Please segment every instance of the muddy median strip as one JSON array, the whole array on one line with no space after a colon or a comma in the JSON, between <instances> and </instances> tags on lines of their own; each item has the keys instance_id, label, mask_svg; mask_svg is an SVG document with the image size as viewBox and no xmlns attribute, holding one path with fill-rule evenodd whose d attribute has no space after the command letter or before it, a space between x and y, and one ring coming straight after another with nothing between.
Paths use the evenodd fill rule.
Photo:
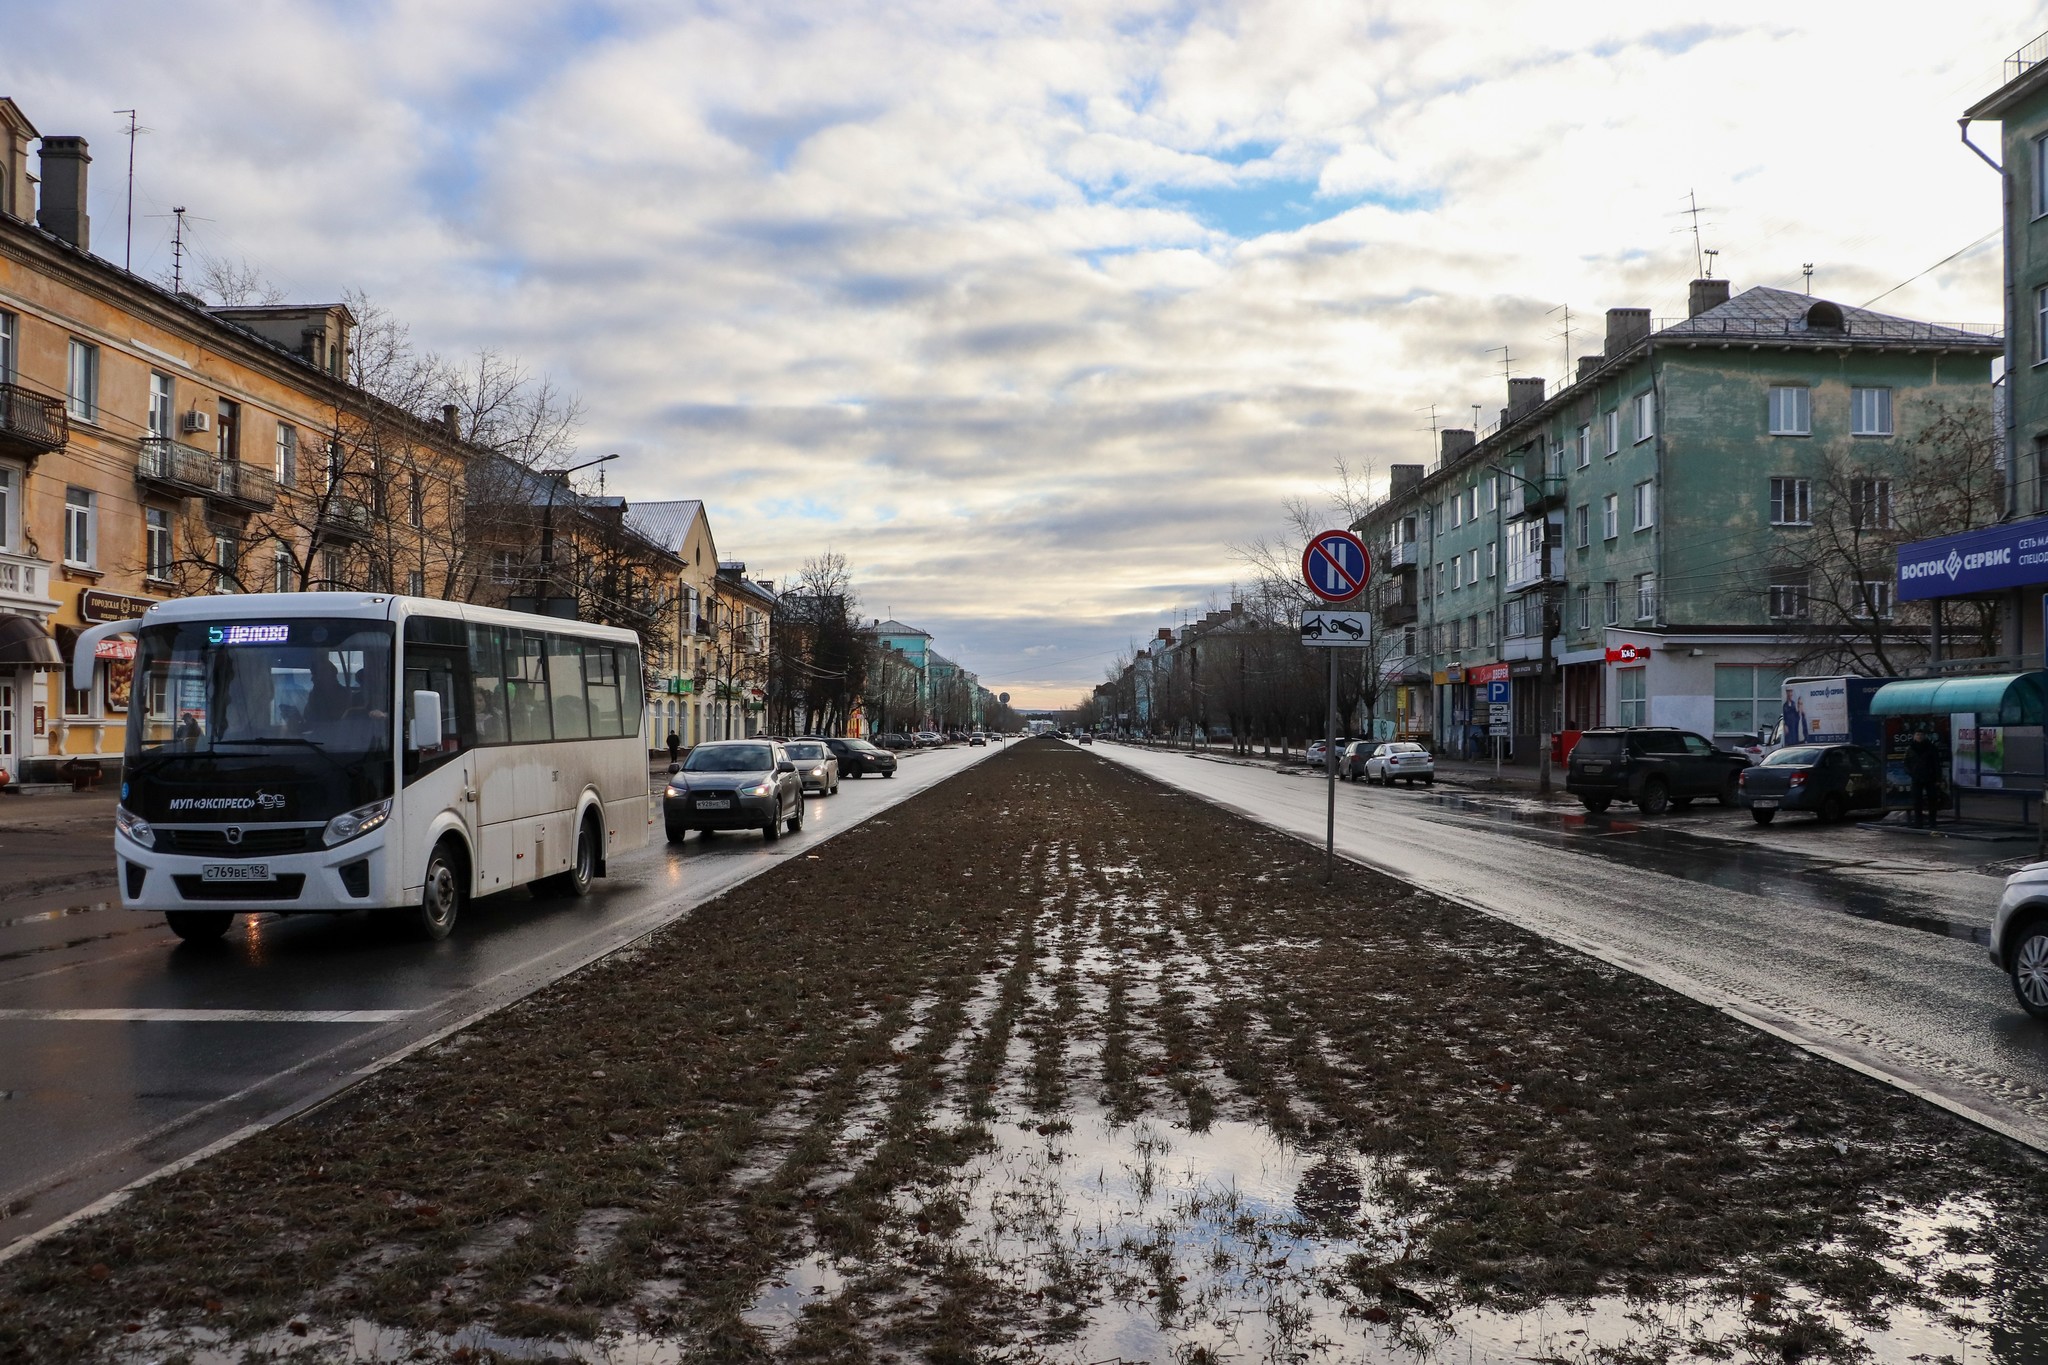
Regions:
<instances>
[{"instance_id":1,"label":"muddy median strip","mask_svg":"<svg viewBox=\"0 0 2048 1365\"><path fill-rule=\"evenodd\" d=\"M248 1349L344 1359L421 1349L506 1358L1070 1359L1261 1356L1340 1359L1530 1354L1528 1314L1578 1315L1568 1358L1657 1359L1689 1349L1775 1358L1856 1358L1859 1342L1906 1341L1963 1359L2048 1349L2042 1326L2048 1174L2035 1155L1659 988L1378 874L1355 869L1333 890L1304 846L1054 741L999 755L303 1116L144 1191L0 1268L0 1360L238 1358Z\"/></svg>"}]
</instances>

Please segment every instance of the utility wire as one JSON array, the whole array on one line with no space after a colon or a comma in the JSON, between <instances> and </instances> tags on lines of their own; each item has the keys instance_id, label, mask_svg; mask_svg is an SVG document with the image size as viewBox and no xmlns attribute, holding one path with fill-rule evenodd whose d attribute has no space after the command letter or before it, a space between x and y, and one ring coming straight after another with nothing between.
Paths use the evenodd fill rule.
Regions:
<instances>
[{"instance_id":1,"label":"utility wire","mask_svg":"<svg viewBox=\"0 0 2048 1365\"><path fill-rule=\"evenodd\" d=\"M2001 233L2003 229L2002 225L1993 229L1963 248L1867 301L1862 307L1867 308L1880 300L1969 253Z\"/></svg>"}]
</instances>

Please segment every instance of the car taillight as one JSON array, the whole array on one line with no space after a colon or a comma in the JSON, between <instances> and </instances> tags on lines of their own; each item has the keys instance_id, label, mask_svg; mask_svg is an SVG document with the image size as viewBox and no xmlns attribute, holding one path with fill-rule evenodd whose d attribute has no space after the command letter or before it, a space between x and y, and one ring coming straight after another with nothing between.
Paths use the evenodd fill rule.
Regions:
<instances>
[{"instance_id":1,"label":"car taillight","mask_svg":"<svg viewBox=\"0 0 2048 1365\"><path fill-rule=\"evenodd\" d=\"M1803 772L1794 772L1789 776L1788 783L1791 787L1800 787L1805 784L1807 775Z\"/></svg>"},{"instance_id":2,"label":"car taillight","mask_svg":"<svg viewBox=\"0 0 2048 1365\"><path fill-rule=\"evenodd\" d=\"M1747 780L1747 770L1740 770L1737 775L1739 786L1746 786Z\"/></svg>"}]
</instances>

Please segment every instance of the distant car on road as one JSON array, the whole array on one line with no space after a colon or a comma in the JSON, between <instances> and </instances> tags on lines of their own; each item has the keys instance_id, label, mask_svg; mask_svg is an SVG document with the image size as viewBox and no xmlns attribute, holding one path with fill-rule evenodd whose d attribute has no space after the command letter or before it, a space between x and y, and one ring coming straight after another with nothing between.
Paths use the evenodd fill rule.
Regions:
<instances>
[{"instance_id":1,"label":"distant car on road","mask_svg":"<svg viewBox=\"0 0 2048 1365\"><path fill-rule=\"evenodd\" d=\"M976 732L969 735L967 743L971 747L985 747L987 743L987 737L984 733Z\"/></svg>"},{"instance_id":2,"label":"distant car on road","mask_svg":"<svg viewBox=\"0 0 2048 1365\"><path fill-rule=\"evenodd\" d=\"M914 739L904 734L892 732L880 735L876 741L882 748L898 752L910 750L919 747Z\"/></svg>"},{"instance_id":3,"label":"distant car on road","mask_svg":"<svg viewBox=\"0 0 2048 1365\"><path fill-rule=\"evenodd\" d=\"M898 764L895 755L861 738L828 738L823 741L832 752L839 763L839 775L844 778L860 778L872 773L887 777L894 777Z\"/></svg>"},{"instance_id":4,"label":"distant car on road","mask_svg":"<svg viewBox=\"0 0 2048 1365\"><path fill-rule=\"evenodd\" d=\"M924 747L937 747L945 742L944 736L934 731L920 731L914 737L917 744Z\"/></svg>"},{"instance_id":5,"label":"distant car on road","mask_svg":"<svg viewBox=\"0 0 2048 1365\"><path fill-rule=\"evenodd\" d=\"M1750 765L1746 756L1718 748L1701 735L1668 727L1616 727L1584 731L1567 762L1566 789L1591 812L1604 812L1614 800L1633 801L1645 815L1660 815L1672 807L1682 808L1701 797L1712 797L1729 807L1738 801L1738 773Z\"/></svg>"},{"instance_id":6,"label":"distant car on road","mask_svg":"<svg viewBox=\"0 0 2048 1365\"><path fill-rule=\"evenodd\" d=\"M1885 767L1876 754L1855 744L1792 745L1770 752L1761 762L1738 773L1739 799L1759 825L1769 825L1780 810L1812 811L1825 823L1834 823L1859 810L1883 811L1885 804Z\"/></svg>"},{"instance_id":7,"label":"distant car on road","mask_svg":"<svg viewBox=\"0 0 2048 1365\"><path fill-rule=\"evenodd\" d=\"M840 778L838 760L824 740L803 739L789 742L785 747L788 757L796 766L801 785L806 793L816 790L821 795L837 794Z\"/></svg>"},{"instance_id":8,"label":"distant car on road","mask_svg":"<svg viewBox=\"0 0 2048 1365\"><path fill-rule=\"evenodd\" d=\"M1397 781L1405 781L1411 786L1418 782L1432 786L1434 782L1434 758L1422 745L1405 741L1391 741L1382 743L1354 745L1350 748L1369 750L1361 760L1355 760L1353 766L1353 780L1366 780L1390 787Z\"/></svg>"},{"instance_id":9,"label":"distant car on road","mask_svg":"<svg viewBox=\"0 0 2048 1365\"><path fill-rule=\"evenodd\" d=\"M1082 732L1078 737L1079 744L1092 746L1095 741L1092 733L1086 732Z\"/></svg>"},{"instance_id":10,"label":"distant car on road","mask_svg":"<svg viewBox=\"0 0 2048 1365\"><path fill-rule=\"evenodd\" d=\"M1319 769L1324 768L1328 749L1326 740L1318 740L1310 741L1305 754L1305 764L1309 767ZM1341 738L1336 741L1340 750L1350 742Z\"/></svg>"},{"instance_id":11,"label":"distant car on road","mask_svg":"<svg viewBox=\"0 0 2048 1365\"><path fill-rule=\"evenodd\" d=\"M1993 964L2010 975L2017 1001L2026 1012L2037 1018L2048 1019L2048 862L2036 862L2008 877L1990 931L1988 950Z\"/></svg>"},{"instance_id":12,"label":"distant car on road","mask_svg":"<svg viewBox=\"0 0 2048 1365\"><path fill-rule=\"evenodd\" d=\"M764 739L712 741L693 748L678 771L669 776L663 799L664 826L669 843L681 843L689 830L707 835L720 830L760 829L769 842L778 838L785 823L791 834L801 829L804 817L804 792L796 767L782 747Z\"/></svg>"}]
</instances>

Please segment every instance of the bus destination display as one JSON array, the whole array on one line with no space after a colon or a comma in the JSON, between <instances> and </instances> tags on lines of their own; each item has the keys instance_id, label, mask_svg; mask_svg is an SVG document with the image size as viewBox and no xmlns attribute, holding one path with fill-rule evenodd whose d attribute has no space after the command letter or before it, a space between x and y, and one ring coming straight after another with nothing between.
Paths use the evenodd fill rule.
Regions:
<instances>
[{"instance_id":1,"label":"bus destination display","mask_svg":"<svg viewBox=\"0 0 2048 1365\"><path fill-rule=\"evenodd\" d=\"M208 627L208 639L212 645L229 646L285 644L289 642L290 626L285 623L271 624L238 624Z\"/></svg>"}]
</instances>

